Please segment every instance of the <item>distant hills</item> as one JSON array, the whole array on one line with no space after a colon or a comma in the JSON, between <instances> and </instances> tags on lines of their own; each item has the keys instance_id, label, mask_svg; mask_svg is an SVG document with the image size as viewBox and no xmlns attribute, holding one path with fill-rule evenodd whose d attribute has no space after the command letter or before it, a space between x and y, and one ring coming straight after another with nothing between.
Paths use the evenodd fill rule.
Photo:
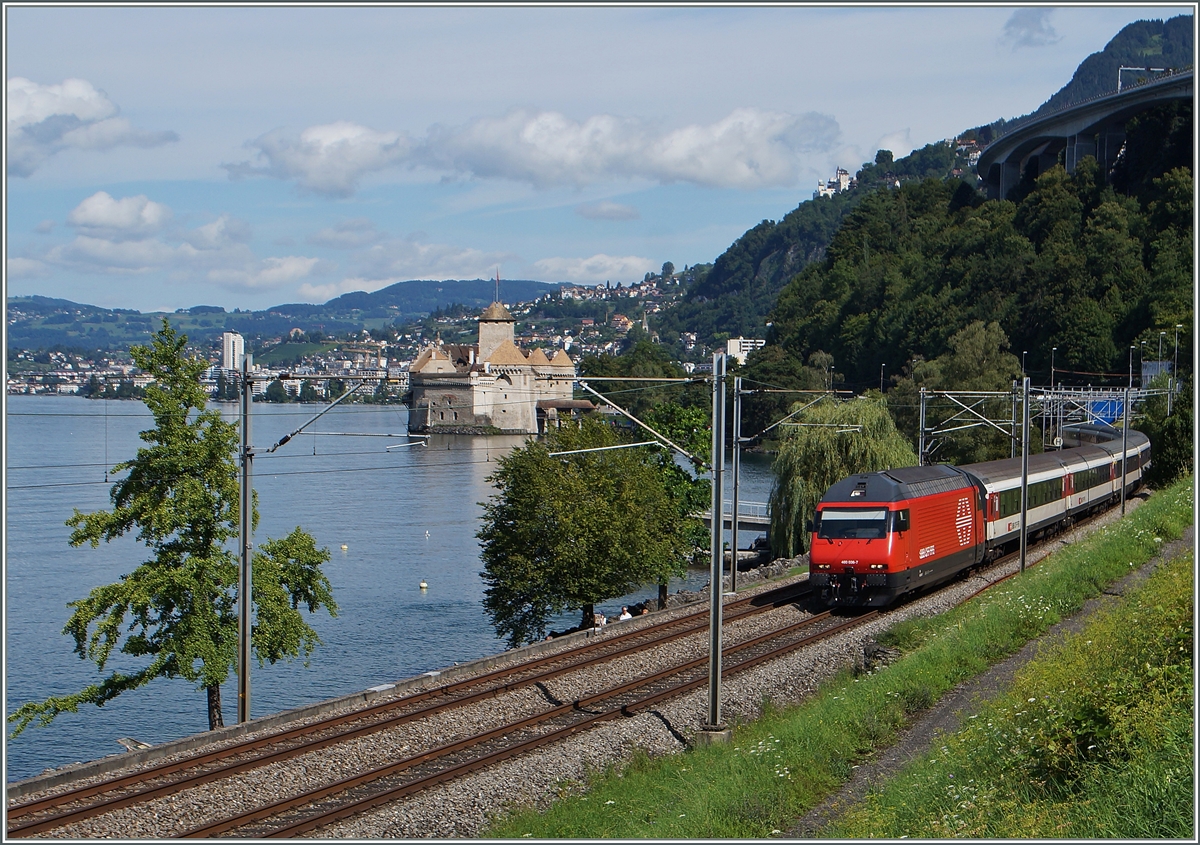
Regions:
<instances>
[{"instance_id":1,"label":"distant hills","mask_svg":"<svg viewBox=\"0 0 1200 845\"><path fill-rule=\"evenodd\" d=\"M874 163L865 163L855 175L859 186L852 191L804 201L778 221L765 220L747 231L710 265L696 275L682 303L664 314L657 329L669 338L679 331L694 331L700 341L712 344L723 336L765 337L767 319L785 285L811 262L821 259L843 220L869 191L901 180L950 177L961 170L967 195L960 200L969 203L976 175L965 157L943 143L932 143L893 162L889 151L881 151ZM1127 25L1100 51L1089 56L1079 65L1071 80L1032 114L1036 114L1117 90L1117 69L1123 66L1184 68L1194 62L1193 16L1183 15L1167 20L1142 20ZM978 138L985 143L1009 121L1000 119L990 125L963 131L962 136ZM1125 86L1155 74L1127 72L1121 78Z\"/></svg>"},{"instance_id":2,"label":"distant hills","mask_svg":"<svg viewBox=\"0 0 1200 845\"><path fill-rule=\"evenodd\" d=\"M743 234L711 264L698 265L684 275L689 287L682 303L656 317L652 327L671 343L683 332L695 332L702 343L714 344L729 336L765 336L767 318L785 285L811 262L820 261L843 220L868 193L893 182L963 175L961 203L972 204L974 174L961 151L938 141L893 161L891 152L882 151L856 173L857 189L814 200L805 199L779 221L765 220ZM495 297L495 281L477 279L444 281L416 280L396 283L375 292L350 292L322 304L288 303L257 311L225 311L221 307L201 305L167 315L195 341L213 339L228 329L261 339L285 334L293 328L333 334L418 319L454 304L481 309ZM145 341L162 316L123 309L105 309L58 299L36 296L9 298L7 307L19 317L8 325L9 348L45 349L56 345L108 349ZM1031 115L1116 90L1119 66L1184 68L1194 62L1193 16L1182 15L1166 20L1141 20L1124 27L1102 50L1084 59L1070 80ZM501 280L500 293L503 302L529 301L563 286L527 280ZM1003 119L961 133L985 143L1009 121ZM1150 74L1125 73L1122 84L1132 84Z\"/></svg>"},{"instance_id":3,"label":"distant hills","mask_svg":"<svg viewBox=\"0 0 1200 845\"><path fill-rule=\"evenodd\" d=\"M1140 20L1127 25L1114 36L1102 50L1090 55L1082 61L1069 81L1038 108L1028 114L1009 119L1001 118L987 125L973 128L965 133L979 138L984 143L990 143L995 135L1003 132L1008 124L1044 114L1099 96L1115 92L1118 87L1118 72L1120 68L1170 68L1178 70L1192 66L1194 62L1193 15L1182 15L1166 20ZM1120 75L1122 88L1160 75L1154 72L1127 70Z\"/></svg>"},{"instance_id":4,"label":"distant hills","mask_svg":"<svg viewBox=\"0 0 1200 845\"><path fill-rule=\"evenodd\" d=\"M713 345L730 336L765 337L766 320L784 286L810 263L824 258L827 247L846 215L870 192L895 183L928 178L947 179L958 169L972 179L966 154L945 143L937 141L894 161L891 151L879 151L874 162L865 162L855 175L856 188L831 195L805 200L778 221L764 220L739 238L711 264L698 269L682 303L663 313L654 327L665 340L673 341L677 332L695 332L699 341Z\"/></svg>"},{"instance_id":5,"label":"distant hills","mask_svg":"<svg viewBox=\"0 0 1200 845\"><path fill-rule=\"evenodd\" d=\"M1119 67L1162 67L1182 69L1194 63L1193 15L1181 15L1167 20L1140 20L1126 26L1099 52L1091 54L1080 64L1071 80L1033 113L1040 114L1116 90ZM1121 75L1122 86L1133 84L1140 80L1154 77L1154 73L1127 71Z\"/></svg>"},{"instance_id":6,"label":"distant hills","mask_svg":"<svg viewBox=\"0 0 1200 845\"><path fill-rule=\"evenodd\" d=\"M194 342L212 341L225 331L237 331L249 337L266 338L285 335L295 327L307 332L318 330L328 335L421 319L436 310L457 304L480 309L495 299L496 281L476 278L472 280L415 280L396 283L375 292L350 292L322 304L295 303L283 304L258 311L226 311L219 306L201 305L168 313L106 308L43 296L12 297L7 300L9 349L47 349L56 346L81 348L88 350L121 348L146 341L165 315ZM502 302L528 301L560 289L562 285L526 280L501 280L499 288Z\"/></svg>"}]
</instances>

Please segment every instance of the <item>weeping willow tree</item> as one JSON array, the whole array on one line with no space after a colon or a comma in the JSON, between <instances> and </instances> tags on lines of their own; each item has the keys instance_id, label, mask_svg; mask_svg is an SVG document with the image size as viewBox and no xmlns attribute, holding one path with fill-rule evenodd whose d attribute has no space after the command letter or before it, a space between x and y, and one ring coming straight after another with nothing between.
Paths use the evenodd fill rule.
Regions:
<instances>
[{"instance_id":1,"label":"weeping willow tree","mask_svg":"<svg viewBox=\"0 0 1200 845\"><path fill-rule=\"evenodd\" d=\"M882 395L873 392L849 401L838 401L831 398L813 405L798 418L799 425L787 427L773 465L775 480L770 496L771 515L770 542L777 554L789 557L807 550L809 537L805 528L822 496L833 483L855 473L874 471L917 464L916 452L895 426Z\"/></svg>"}]
</instances>

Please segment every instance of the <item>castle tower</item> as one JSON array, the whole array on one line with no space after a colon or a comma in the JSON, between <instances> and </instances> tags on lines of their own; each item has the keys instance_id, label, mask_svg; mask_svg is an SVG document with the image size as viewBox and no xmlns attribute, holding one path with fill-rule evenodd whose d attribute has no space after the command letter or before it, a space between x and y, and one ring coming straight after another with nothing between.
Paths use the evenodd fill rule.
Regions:
<instances>
[{"instance_id":1,"label":"castle tower","mask_svg":"<svg viewBox=\"0 0 1200 845\"><path fill-rule=\"evenodd\" d=\"M497 301L492 303L481 315L479 322L478 360L485 361L505 341L515 343L515 320L503 304Z\"/></svg>"}]
</instances>

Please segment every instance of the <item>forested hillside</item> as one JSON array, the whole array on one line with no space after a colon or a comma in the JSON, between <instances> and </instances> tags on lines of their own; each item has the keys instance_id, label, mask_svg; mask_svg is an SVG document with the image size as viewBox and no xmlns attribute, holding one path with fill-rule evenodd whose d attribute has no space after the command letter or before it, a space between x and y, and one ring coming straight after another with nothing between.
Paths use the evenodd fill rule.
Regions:
<instances>
[{"instance_id":1,"label":"forested hillside","mask_svg":"<svg viewBox=\"0 0 1200 845\"><path fill-rule=\"evenodd\" d=\"M786 282L811 262L820 260L846 214L870 191L885 184L929 177L946 178L956 165L966 167L966 162L946 143L935 143L914 151L908 156L894 160L891 151L880 150L874 162L865 162L856 174L857 186L849 191L805 201L778 221L765 220L742 235L704 272L698 273L683 302L663 314L657 329L665 341L674 342L680 332L694 331L702 343L718 344L730 336L764 337L766 318Z\"/></svg>"},{"instance_id":2,"label":"forested hillside","mask_svg":"<svg viewBox=\"0 0 1200 845\"><path fill-rule=\"evenodd\" d=\"M1079 385L1124 382L1131 347L1145 341L1155 356L1162 330L1173 340L1176 324L1182 324L1180 361L1190 360L1193 301L1193 180L1191 166L1192 108L1186 106L1149 112L1128 126L1126 158L1108 185L1090 157L1069 176L1060 165L1045 173L1013 200L986 201L964 182L928 180L870 193L847 215L822 259L795 276L779 296L768 346L750 357L746 370L752 377L784 387L821 387L827 380L856 389L879 387L882 369L889 382L914 381L931 387L1005 389L1023 351L1026 370L1040 383L1048 381L1052 346L1058 381ZM995 384L966 384L969 368L953 367L959 347L969 347L977 363L973 370Z\"/></svg>"},{"instance_id":3,"label":"forested hillside","mask_svg":"<svg viewBox=\"0 0 1200 845\"><path fill-rule=\"evenodd\" d=\"M1141 20L1127 25L1099 52L1091 54L1078 67L1070 82L1057 92L1034 113L1039 114L1116 90L1119 67L1160 67L1180 69L1193 65L1194 59L1193 16L1181 15L1167 20ZM1140 80L1153 77L1153 73L1126 71L1121 74L1122 87L1133 84Z\"/></svg>"},{"instance_id":4,"label":"forested hillside","mask_svg":"<svg viewBox=\"0 0 1200 845\"><path fill-rule=\"evenodd\" d=\"M1167 20L1142 20L1126 25L1102 50L1088 56L1079 66L1069 82L1031 113L1010 119L1001 118L987 125L965 131L964 136L975 137L987 145L1009 124L1046 113L1102 95L1115 92L1118 88L1118 68L1169 68L1177 70L1193 66L1194 60L1193 15L1181 15ZM1155 72L1127 70L1120 74L1121 87L1133 85L1161 74Z\"/></svg>"}]
</instances>

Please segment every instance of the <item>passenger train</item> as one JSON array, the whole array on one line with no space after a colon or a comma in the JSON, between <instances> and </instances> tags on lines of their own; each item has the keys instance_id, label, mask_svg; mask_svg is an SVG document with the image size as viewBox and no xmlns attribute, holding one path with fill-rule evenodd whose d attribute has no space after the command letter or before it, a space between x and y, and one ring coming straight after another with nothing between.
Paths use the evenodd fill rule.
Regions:
<instances>
[{"instance_id":1,"label":"passenger train","mask_svg":"<svg viewBox=\"0 0 1200 845\"><path fill-rule=\"evenodd\" d=\"M1021 528L1021 461L1020 457L961 466L941 465L912 467L853 475L834 484L818 504L812 527L809 574L816 606L883 606L903 594L933 586L1018 547ZM1122 473L1122 430L1102 425L1080 425L1063 432L1075 447L1028 456L1027 538L1031 541L1067 527L1076 519L1120 500L1123 484L1127 495L1139 487L1150 460L1150 440L1141 432L1128 430L1125 467Z\"/></svg>"}]
</instances>

